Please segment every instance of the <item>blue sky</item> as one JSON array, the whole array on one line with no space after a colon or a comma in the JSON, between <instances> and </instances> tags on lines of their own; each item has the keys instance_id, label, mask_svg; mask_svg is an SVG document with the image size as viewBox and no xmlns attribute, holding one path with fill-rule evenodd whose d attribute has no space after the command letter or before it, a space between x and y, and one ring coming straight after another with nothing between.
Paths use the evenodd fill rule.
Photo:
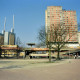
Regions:
<instances>
[{"instance_id":1,"label":"blue sky","mask_svg":"<svg viewBox=\"0 0 80 80\"><path fill-rule=\"evenodd\" d=\"M22 42L27 43L32 42L36 43L38 42L37 37L38 32L40 28L40 27L45 25L45 11L47 8L47 6L61 6L64 8L62 9L71 10L76 10L77 16L77 20L79 23L80 15L80 0L0 0L0 33L3 29L4 25L4 19L6 15L6 31L10 31L12 26L13 26L13 15L14 13L15 17L14 23L16 24L14 24L16 36L19 36Z\"/></svg>"}]
</instances>

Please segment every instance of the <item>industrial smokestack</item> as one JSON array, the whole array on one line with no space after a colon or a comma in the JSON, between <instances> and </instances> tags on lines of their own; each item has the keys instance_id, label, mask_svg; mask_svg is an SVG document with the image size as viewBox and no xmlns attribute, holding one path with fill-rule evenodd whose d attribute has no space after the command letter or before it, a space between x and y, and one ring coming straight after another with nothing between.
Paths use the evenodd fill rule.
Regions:
<instances>
[{"instance_id":1,"label":"industrial smokestack","mask_svg":"<svg viewBox=\"0 0 80 80\"><path fill-rule=\"evenodd\" d=\"M13 28L11 28L11 33L13 33Z\"/></svg>"},{"instance_id":2,"label":"industrial smokestack","mask_svg":"<svg viewBox=\"0 0 80 80\"><path fill-rule=\"evenodd\" d=\"M5 34L5 30L6 22L6 18L5 16L4 27L4 32Z\"/></svg>"},{"instance_id":3,"label":"industrial smokestack","mask_svg":"<svg viewBox=\"0 0 80 80\"><path fill-rule=\"evenodd\" d=\"M14 13L13 16L13 28L12 32L14 32Z\"/></svg>"}]
</instances>

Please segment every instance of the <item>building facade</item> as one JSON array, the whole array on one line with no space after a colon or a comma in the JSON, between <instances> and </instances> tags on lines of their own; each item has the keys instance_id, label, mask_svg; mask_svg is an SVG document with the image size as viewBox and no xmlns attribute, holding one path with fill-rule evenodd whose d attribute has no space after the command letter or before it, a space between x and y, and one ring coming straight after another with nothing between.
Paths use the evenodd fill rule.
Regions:
<instances>
[{"instance_id":1,"label":"building facade","mask_svg":"<svg viewBox=\"0 0 80 80\"><path fill-rule=\"evenodd\" d=\"M15 34L10 32L5 32L4 35L4 45L15 45Z\"/></svg>"},{"instance_id":2,"label":"building facade","mask_svg":"<svg viewBox=\"0 0 80 80\"><path fill-rule=\"evenodd\" d=\"M9 45L15 45L15 34L14 33L10 33L9 38Z\"/></svg>"},{"instance_id":3,"label":"building facade","mask_svg":"<svg viewBox=\"0 0 80 80\"><path fill-rule=\"evenodd\" d=\"M4 35L4 45L9 45L9 36L10 32L5 32Z\"/></svg>"},{"instance_id":4,"label":"building facade","mask_svg":"<svg viewBox=\"0 0 80 80\"><path fill-rule=\"evenodd\" d=\"M66 27L69 27L69 37L72 36L69 40L68 42L78 42L78 37L77 33L78 31L77 26L77 22L76 11L68 10L70 11L63 10L61 6L51 6L47 7L47 10L45 12L45 25L46 33L48 33L48 31L52 32L52 34L57 24L61 24ZM52 40L52 38L53 37L49 36L49 39ZM74 31L75 34L73 34Z\"/></svg>"},{"instance_id":5,"label":"building facade","mask_svg":"<svg viewBox=\"0 0 80 80\"><path fill-rule=\"evenodd\" d=\"M0 45L4 45L4 35L0 33Z\"/></svg>"}]
</instances>

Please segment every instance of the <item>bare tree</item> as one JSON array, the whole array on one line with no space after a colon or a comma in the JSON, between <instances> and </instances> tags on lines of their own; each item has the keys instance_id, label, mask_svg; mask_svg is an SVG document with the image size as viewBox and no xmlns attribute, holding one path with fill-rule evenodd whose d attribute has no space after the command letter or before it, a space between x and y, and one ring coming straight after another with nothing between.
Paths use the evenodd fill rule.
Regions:
<instances>
[{"instance_id":1,"label":"bare tree","mask_svg":"<svg viewBox=\"0 0 80 80\"><path fill-rule=\"evenodd\" d=\"M17 37L16 42L17 45L20 46L21 46L22 43L19 37Z\"/></svg>"},{"instance_id":2,"label":"bare tree","mask_svg":"<svg viewBox=\"0 0 80 80\"><path fill-rule=\"evenodd\" d=\"M57 56L58 61L60 58L60 52L61 48L63 48L64 47L66 43L70 42L70 41L74 34L75 36L77 32L77 31L72 30L74 31L70 31L70 27L68 25L60 24L56 24L58 25L53 26L55 25L51 25L50 28L49 30L48 28L47 34L46 38L47 36L47 44L50 48L51 46L50 50L52 48L58 51ZM51 61L51 56L50 59Z\"/></svg>"},{"instance_id":3,"label":"bare tree","mask_svg":"<svg viewBox=\"0 0 80 80\"><path fill-rule=\"evenodd\" d=\"M39 41L39 44L37 45L38 47L43 46L47 45L46 44L46 37L45 26L43 26L39 29L38 36L39 37L37 37Z\"/></svg>"},{"instance_id":4,"label":"bare tree","mask_svg":"<svg viewBox=\"0 0 80 80\"><path fill-rule=\"evenodd\" d=\"M65 25L62 23L58 24L54 25L56 26L53 25L49 26L47 30L47 32L45 32L45 27L42 27L39 32L38 37L38 38L42 43L46 43L46 44L49 49L49 62L51 62L51 49L53 49L57 51L58 52L57 55L57 59L60 59L60 51L65 45L67 43L71 42L70 40L72 39L70 38L72 38L77 34L77 30L75 31L73 30L71 31L70 25ZM73 40L72 43L73 42L74 42ZM72 25L71 24L71 26L72 26Z\"/></svg>"}]
</instances>

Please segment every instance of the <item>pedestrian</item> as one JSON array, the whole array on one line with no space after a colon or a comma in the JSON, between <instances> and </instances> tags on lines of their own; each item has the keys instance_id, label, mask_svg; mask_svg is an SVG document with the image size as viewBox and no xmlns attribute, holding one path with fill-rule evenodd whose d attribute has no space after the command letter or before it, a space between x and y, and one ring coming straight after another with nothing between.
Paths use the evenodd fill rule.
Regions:
<instances>
[{"instance_id":1,"label":"pedestrian","mask_svg":"<svg viewBox=\"0 0 80 80\"><path fill-rule=\"evenodd\" d=\"M77 54L77 59L78 57L78 52Z\"/></svg>"},{"instance_id":2,"label":"pedestrian","mask_svg":"<svg viewBox=\"0 0 80 80\"><path fill-rule=\"evenodd\" d=\"M75 59L78 57L75 55L74 58Z\"/></svg>"}]
</instances>

